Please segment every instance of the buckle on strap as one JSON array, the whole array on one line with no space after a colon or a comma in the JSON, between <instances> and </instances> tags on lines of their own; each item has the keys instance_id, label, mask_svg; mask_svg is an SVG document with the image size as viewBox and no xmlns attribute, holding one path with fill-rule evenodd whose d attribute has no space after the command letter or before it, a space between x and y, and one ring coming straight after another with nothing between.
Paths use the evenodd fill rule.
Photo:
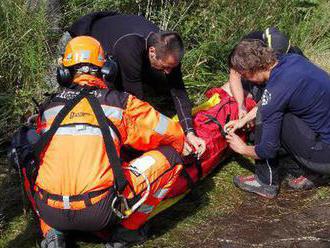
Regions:
<instances>
[{"instance_id":1,"label":"buckle on strap","mask_svg":"<svg viewBox=\"0 0 330 248\"><path fill-rule=\"evenodd\" d=\"M146 190L144 194L139 201L138 201L131 207L129 207L127 200L124 196L118 193L117 194L114 198L112 202L111 207L114 213L121 219L126 219L142 205L147 199L150 193L150 184L149 180L146 175L135 168L131 167L123 167L123 169L129 170L143 177L147 186ZM120 200L118 209L117 207L116 209L116 204L118 207L118 205L117 201Z\"/></svg>"},{"instance_id":2,"label":"buckle on strap","mask_svg":"<svg viewBox=\"0 0 330 248\"><path fill-rule=\"evenodd\" d=\"M63 204L63 209L70 209L71 208L70 203L70 196L62 196Z\"/></svg>"}]
</instances>

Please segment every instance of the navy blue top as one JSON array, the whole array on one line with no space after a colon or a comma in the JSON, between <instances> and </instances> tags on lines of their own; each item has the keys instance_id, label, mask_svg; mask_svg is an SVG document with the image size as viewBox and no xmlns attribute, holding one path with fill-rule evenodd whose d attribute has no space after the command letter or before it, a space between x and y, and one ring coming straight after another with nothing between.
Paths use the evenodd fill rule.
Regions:
<instances>
[{"instance_id":1,"label":"navy blue top","mask_svg":"<svg viewBox=\"0 0 330 248\"><path fill-rule=\"evenodd\" d=\"M261 113L263 124L261 142L255 146L256 154L263 159L275 157L280 144L280 136L282 120L285 113L289 112L295 115L301 119L316 133L320 135L320 140L330 145L330 81L329 74L312 63L303 57L295 54L290 54L280 58L278 63L272 70L263 95L261 101Z\"/></svg>"}]
</instances>

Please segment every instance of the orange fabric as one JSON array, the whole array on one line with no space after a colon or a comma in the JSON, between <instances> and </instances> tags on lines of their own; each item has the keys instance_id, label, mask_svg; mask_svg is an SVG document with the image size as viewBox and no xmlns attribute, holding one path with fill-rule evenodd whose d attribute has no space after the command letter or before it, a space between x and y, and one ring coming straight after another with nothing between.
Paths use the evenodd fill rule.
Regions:
<instances>
[{"instance_id":1,"label":"orange fabric","mask_svg":"<svg viewBox=\"0 0 330 248\"><path fill-rule=\"evenodd\" d=\"M83 201L71 201L70 204L70 210L80 210L86 208L85 202ZM64 207L63 201L59 201L51 199L48 199L47 201L47 205L52 207L54 208L63 209ZM90 199L92 204L95 204L106 197L109 193L108 191L100 195ZM42 199L42 195L40 194L39 193L40 199Z\"/></svg>"},{"instance_id":2,"label":"orange fabric","mask_svg":"<svg viewBox=\"0 0 330 248\"><path fill-rule=\"evenodd\" d=\"M63 66L68 67L82 63L89 63L99 67L103 67L105 60L104 52L101 45L95 38L88 36L78 36L69 41L66 47L63 59Z\"/></svg>"},{"instance_id":3,"label":"orange fabric","mask_svg":"<svg viewBox=\"0 0 330 248\"><path fill-rule=\"evenodd\" d=\"M150 192L148 197L141 207L136 210L129 218L122 221L121 224L126 228L131 230L135 230L141 227L145 223L152 212L159 204L170 190L173 185L177 180L183 167L182 165L177 165L172 168L165 156L159 151L151 151L144 154L140 157L136 159L129 163L130 165L138 168L140 167L145 168L147 167L145 162L149 163L150 165L148 169L145 170L145 174L149 180L151 185ZM128 180L133 187L135 192L140 195L142 191L144 192L146 188L143 178L141 176L137 176L133 173L127 171L126 174ZM133 196L129 190L126 190L123 195L129 198ZM151 164L152 158L155 163ZM145 160L146 157L149 160Z\"/></svg>"},{"instance_id":4,"label":"orange fabric","mask_svg":"<svg viewBox=\"0 0 330 248\"><path fill-rule=\"evenodd\" d=\"M152 150L143 154L143 155L138 158L131 161L127 166L131 166L138 169L138 170L143 172L147 177L150 183L154 183L157 179L161 177L164 172L171 169L171 165L168 161L166 157L160 152L156 150ZM126 198L130 199L134 197L134 193L138 195L145 190L147 186L143 177L141 176L136 176L136 172L133 172L129 170L124 170L125 176L129 183L132 187L134 192L133 193L129 187L127 187L123 194Z\"/></svg>"},{"instance_id":5,"label":"orange fabric","mask_svg":"<svg viewBox=\"0 0 330 248\"><path fill-rule=\"evenodd\" d=\"M82 85L87 85L91 87L97 87L103 89L107 88L107 86L104 81L104 80L93 75L85 74L78 75L73 79L73 83L80 84L78 85L84 86Z\"/></svg>"},{"instance_id":6,"label":"orange fabric","mask_svg":"<svg viewBox=\"0 0 330 248\"><path fill-rule=\"evenodd\" d=\"M161 116L166 117L160 113L152 108L150 104L146 103L131 95L128 101L125 113L125 123L127 127L127 133L128 137L125 143L131 146L136 149L145 151L152 149L161 145L169 145L175 148L178 153L181 154L183 149L184 139L184 134L182 129L179 123L173 121L167 117L167 126L164 134L158 134L155 130L160 121Z\"/></svg>"},{"instance_id":7,"label":"orange fabric","mask_svg":"<svg viewBox=\"0 0 330 248\"><path fill-rule=\"evenodd\" d=\"M40 188L52 194L73 196L100 190L113 186L113 173L108 161L103 139L99 129L97 128L98 124L95 116L87 100L83 99L66 117L61 124L66 125L59 129L44 152L40 165L36 181L36 185ZM175 123L155 110L147 103L141 101L133 96L129 96L126 109L120 109L115 107L111 107L111 111L122 111L122 117L110 117L114 124L117 126L122 138L123 144L127 144L139 150L150 150L162 145L172 145L180 154L183 147L184 135L179 123ZM47 129L50 127L56 115L54 116L49 116L39 125ZM120 146L118 138L113 140L119 155ZM94 130L87 134L83 132L88 129L85 129L84 123ZM130 182L135 185L140 182ZM68 132L73 132L76 134L66 133ZM167 125L163 125L164 121Z\"/></svg>"},{"instance_id":8,"label":"orange fabric","mask_svg":"<svg viewBox=\"0 0 330 248\"><path fill-rule=\"evenodd\" d=\"M63 135L61 136L54 136L43 158L43 162L40 166L36 183L37 186L46 191L53 194L64 195L78 195L88 192L95 191L111 187L113 184L113 176L105 150L102 136L77 136Z\"/></svg>"},{"instance_id":9,"label":"orange fabric","mask_svg":"<svg viewBox=\"0 0 330 248\"><path fill-rule=\"evenodd\" d=\"M45 237L48 232L51 228L51 227L47 225L43 219L39 218L40 226L43 236Z\"/></svg>"},{"instance_id":10,"label":"orange fabric","mask_svg":"<svg viewBox=\"0 0 330 248\"><path fill-rule=\"evenodd\" d=\"M67 125L79 123L88 123L88 124L97 126L98 124L96 117L93 113L92 107L90 105L87 99L83 99L80 103L76 105L64 119L62 123L60 124L65 125Z\"/></svg>"}]
</instances>

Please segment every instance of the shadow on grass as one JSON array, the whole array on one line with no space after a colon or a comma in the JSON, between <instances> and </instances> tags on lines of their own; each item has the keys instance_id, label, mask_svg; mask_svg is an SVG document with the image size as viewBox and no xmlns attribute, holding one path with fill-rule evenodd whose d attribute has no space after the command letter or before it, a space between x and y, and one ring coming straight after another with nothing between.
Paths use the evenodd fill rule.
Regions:
<instances>
[{"instance_id":1,"label":"shadow on grass","mask_svg":"<svg viewBox=\"0 0 330 248\"><path fill-rule=\"evenodd\" d=\"M213 177L216 174L221 170L229 163L234 159L231 157L226 157L219 165L215 167L209 175L194 186L190 193L183 199L169 208L159 214L150 220L150 224L152 232L151 235L156 238L164 234L173 228L177 227L177 224L194 215L198 212L207 207L209 202L209 196L208 192L212 191L216 187L216 183ZM248 163L248 161L243 160L245 167L253 168L253 165Z\"/></svg>"},{"instance_id":2,"label":"shadow on grass","mask_svg":"<svg viewBox=\"0 0 330 248\"><path fill-rule=\"evenodd\" d=\"M20 233L7 243L6 247L10 248L17 247L25 248L38 247L41 241L41 233L40 233L37 220L34 218L30 216L33 214L30 214L28 222L25 227L24 231L21 231Z\"/></svg>"},{"instance_id":3,"label":"shadow on grass","mask_svg":"<svg viewBox=\"0 0 330 248\"><path fill-rule=\"evenodd\" d=\"M0 244L1 247L31 247L35 242L38 230L36 222L32 216L33 215L28 201L24 195L18 172L11 168L9 164L5 158L2 158L0 166L0 210L1 216L0 235L1 233ZM24 232L19 232L24 228ZM16 233L20 233L19 234L15 236Z\"/></svg>"},{"instance_id":4,"label":"shadow on grass","mask_svg":"<svg viewBox=\"0 0 330 248\"><path fill-rule=\"evenodd\" d=\"M23 214L23 204L21 187L18 173L13 170L8 164L3 157L0 166L0 212L2 216L2 224L0 227L1 234L8 228L8 224L16 217Z\"/></svg>"}]
</instances>

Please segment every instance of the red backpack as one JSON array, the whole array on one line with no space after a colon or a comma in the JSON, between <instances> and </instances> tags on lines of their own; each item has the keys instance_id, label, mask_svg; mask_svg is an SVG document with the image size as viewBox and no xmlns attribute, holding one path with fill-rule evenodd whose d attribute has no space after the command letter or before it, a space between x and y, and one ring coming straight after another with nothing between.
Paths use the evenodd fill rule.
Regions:
<instances>
[{"instance_id":1,"label":"red backpack","mask_svg":"<svg viewBox=\"0 0 330 248\"><path fill-rule=\"evenodd\" d=\"M214 168L218 166L221 161L225 158L228 153L228 143L226 142L225 135L223 128L228 121L238 119L238 108L237 103L234 98L230 96L221 88L213 88L206 92L206 97L211 98L215 93L219 94L221 101L217 104L209 109L204 111L199 111L195 116L193 121L195 130L199 137L205 140L206 144L206 150L200 160L192 159L186 164L181 176L176 182L173 188L166 198L171 198L183 194L194 184L202 178L209 174ZM245 105L248 111L252 109L257 104L250 98L245 98ZM238 134L241 138L246 139L246 134L242 132Z\"/></svg>"}]
</instances>

